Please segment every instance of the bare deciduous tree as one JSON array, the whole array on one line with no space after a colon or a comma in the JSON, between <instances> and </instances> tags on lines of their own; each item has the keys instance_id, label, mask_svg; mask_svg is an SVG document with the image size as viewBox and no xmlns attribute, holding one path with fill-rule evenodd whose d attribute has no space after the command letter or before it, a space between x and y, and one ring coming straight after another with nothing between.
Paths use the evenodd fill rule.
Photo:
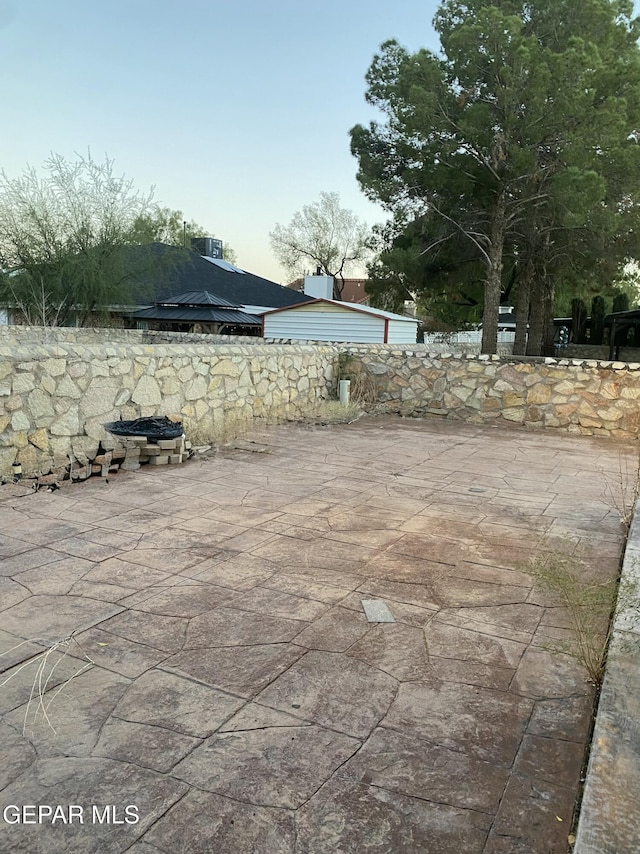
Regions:
<instances>
[{"instance_id":1,"label":"bare deciduous tree","mask_svg":"<svg viewBox=\"0 0 640 854\"><path fill-rule=\"evenodd\" d=\"M302 275L310 264L320 269L321 274L334 277L334 294L339 300L343 291L345 274L357 267L365 264L371 254L372 238L371 229L352 212L341 207L338 193L322 192L319 201L303 207L301 211L296 212L287 227L278 223L270 234L272 247L278 261L293 275Z\"/></svg>"}]
</instances>

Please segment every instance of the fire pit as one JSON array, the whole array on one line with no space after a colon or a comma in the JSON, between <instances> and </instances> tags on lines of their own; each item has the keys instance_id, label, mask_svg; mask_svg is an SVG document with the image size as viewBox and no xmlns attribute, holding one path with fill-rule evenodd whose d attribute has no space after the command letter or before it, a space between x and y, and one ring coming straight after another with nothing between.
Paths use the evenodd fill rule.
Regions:
<instances>
[{"instance_id":1,"label":"fire pit","mask_svg":"<svg viewBox=\"0 0 640 854\"><path fill-rule=\"evenodd\" d=\"M148 417L125 421L110 422L104 425L107 431L119 437L125 449L126 453L122 468L129 470L137 469L141 464L148 463L152 465L175 464L181 463L192 455L191 444L184 436L182 423L164 417Z\"/></svg>"},{"instance_id":2,"label":"fire pit","mask_svg":"<svg viewBox=\"0 0 640 854\"><path fill-rule=\"evenodd\" d=\"M104 426L106 430L114 435L129 437L143 437L149 440L160 440L180 438L183 434L182 423L171 420L165 416L161 417L148 417L125 421L108 422Z\"/></svg>"}]
</instances>

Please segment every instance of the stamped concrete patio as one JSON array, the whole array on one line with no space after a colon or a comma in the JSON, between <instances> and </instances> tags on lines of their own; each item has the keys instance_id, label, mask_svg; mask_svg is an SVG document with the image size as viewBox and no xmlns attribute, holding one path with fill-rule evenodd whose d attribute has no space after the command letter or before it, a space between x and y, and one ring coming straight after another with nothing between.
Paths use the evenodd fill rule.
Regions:
<instances>
[{"instance_id":1,"label":"stamped concrete patio","mask_svg":"<svg viewBox=\"0 0 640 854\"><path fill-rule=\"evenodd\" d=\"M566 637L567 615L534 589L523 565L542 550L574 553L589 575L612 575L618 568L623 536L620 490L632 487L637 463L633 446L567 435L388 418L328 427L291 425L261 435L209 460L120 474L108 484L96 479L49 494L4 486L0 492L0 652L5 681L0 691L0 806L10 807L0 825L0 852L264 853L423 852L430 854L549 854L566 851L592 713L593 691L573 659L547 651L550 643ZM382 598L396 622L368 624L360 601ZM25 805L62 806L56 822L35 823ZM67 824L69 804L83 808Z\"/></svg>"}]
</instances>

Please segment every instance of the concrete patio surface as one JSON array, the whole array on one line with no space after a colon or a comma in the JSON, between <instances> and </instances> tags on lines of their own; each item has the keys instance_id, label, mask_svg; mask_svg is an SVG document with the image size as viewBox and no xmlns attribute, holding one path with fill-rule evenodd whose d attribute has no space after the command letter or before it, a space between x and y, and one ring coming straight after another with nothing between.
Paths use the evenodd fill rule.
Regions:
<instances>
[{"instance_id":1,"label":"concrete patio surface","mask_svg":"<svg viewBox=\"0 0 640 854\"><path fill-rule=\"evenodd\" d=\"M612 577L618 570L624 534L619 514L638 470L635 445L553 433L485 428L433 420L403 420L389 417L327 427L291 425L258 434L209 460L119 474L107 484L98 478L52 493L0 488L0 791L0 852L262 853L423 852L438 854L552 854L567 850L593 709L594 691L576 660L548 649L567 636L567 614L534 588L525 564L542 551L573 555L590 577ZM382 599L396 622L368 623L361 599ZM51 807L40 820L26 805Z\"/></svg>"}]
</instances>

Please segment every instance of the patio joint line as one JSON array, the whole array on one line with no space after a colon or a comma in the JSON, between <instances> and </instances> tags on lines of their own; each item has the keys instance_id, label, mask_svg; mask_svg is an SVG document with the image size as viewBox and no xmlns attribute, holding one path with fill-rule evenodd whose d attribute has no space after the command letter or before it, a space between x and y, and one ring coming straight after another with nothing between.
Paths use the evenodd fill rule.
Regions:
<instances>
[{"instance_id":1,"label":"patio joint line","mask_svg":"<svg viewBox=\"0 0 640 854\"><path fill-rule=\"evenodd\" d=\"M184 785L190 786L191 790L201 792L206 795L212 795L223 798L234 803L246 806L283 812L289 813L293 819L299 807L294 807L280 806L272 804L242 800L238 798L221 791L212 791L195 784L191 784L179 778L175 777L171 774L172 779ZM262 854L262 852L257 852L257 854Z\"/></svg>"},{"instance_id":2,"label":"patio joint line","mask_svg":"<svg viewBox=\"0 0 640 854\"><path fill-rule=\"evenodd\" d=\"M444 801L437 800L433 798L428 798L415 794L411 794L397 790L391 789L383 785L371 782L365 784L358 780L358 785L367 786L412 799L427 803L440 805L459 810L466 811L493 818L495 814L487 811L467 806L460 806Z\"/></svg>"},{"instance_id":3,"label":"patio joint line","mask_svg":"<svg viewBox=\"0 0 640 854\"><path fill-rule=\"evenodd\" d=\"M127 848L126 851L130 851L135 845L145 841L145 837L158 822L167 815L167 813L183 800L190 793L191 789L187 787L187 790L176 798L146 829L143 834L133 841L132 845ZM176 781L183 785L188 787L188 784L184 783L184 781L178 781L172 775L171 779ZM159 848L158 850L166 852L166 849ZM151 843L147 842L147 844L157 847ZM162 772L154 772L158 774ZM164 776L171 776L165 774Z\"/></svg>"}]
</instances>

